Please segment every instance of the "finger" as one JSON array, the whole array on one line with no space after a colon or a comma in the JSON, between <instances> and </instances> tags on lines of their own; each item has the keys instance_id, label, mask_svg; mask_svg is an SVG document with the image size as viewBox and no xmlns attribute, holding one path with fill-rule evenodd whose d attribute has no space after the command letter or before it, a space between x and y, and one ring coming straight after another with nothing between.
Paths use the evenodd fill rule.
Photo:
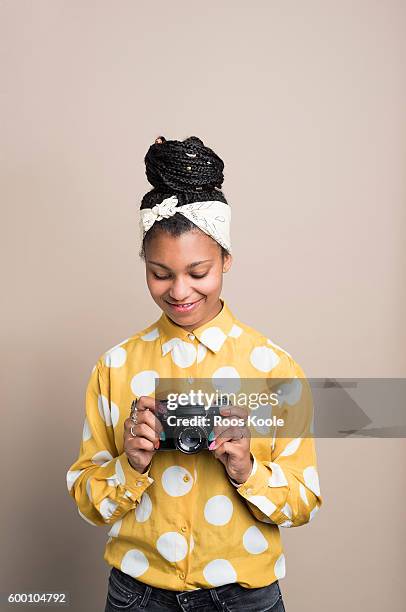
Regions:
<instances>
[{"instance_id":1,"label":"finger","mask_svg":"<svg viewBox=\"0 0 406 612\"><path fill-rule=\"evenodd\" d=\"M148 425L155 432L157 436L163 431L163 427L161 422L157 416L150 410L143 410L137 413L137 425L144 423ZM129 416L124 422L124 427L125 433L129 434L132 426L135 432L134 426L135 427L134 421Z\"/></svg>"},{"instance_id":2,"label":"finger","mask_svg":"<svg viewBox=\"0 0 406 612\"><path fill-rule=\"evenodd\" d=\"M161 402L155 398L147 396L141 396L137 402L136 408L139 413L146 410L150 410L156 413L161 407Z\"/></svg>"},{"instance_id":3,"label":"finger","mask_svg":"<svg viewBox=\"0 0 406 612\"><path fill-rule=\"evenodd\" d=\"M214 439L211 444L213 444L210 449L218 448L226 442L232 442L234 444L243 440L250 437L248 429L245 427L237 427L233 428L229 428Z\"/></svg>"},{"instance_id":4,"label":"finger","mask_svg":"<svg viewBox=\"0 0 406 612\"><path fill-rule=\"evenodd\" d=\"M223 432L215 439L216 445L222 442L227 441L238 441L248 436L245 428L241 427L234 427L227 430Z\"/></svg>"},{"instance_id":5,"label":"finger","mask_svg":"<svg viewBox=\"0 0 406 612\"><path fill-rule=\"evenodd\" d=\"M142 438L148 440L154 447L156 450L159 446L160 436L158 432L152 428L146 423L140 423L134 424L133 422L129 429L130 430L126 429L124 433L124 444L132 443L133 440L142 439Z\"/></svg>"},{"instance_id":6,"label":"finger","mask_svg":"<svg viewBox=\"0 0 406 612\"><path fill-rule=\"evenodd\" d=\"M220 459L220 460L227 454L231 455L236 452L236 447L230 442L226 441L220 445L219 448L214 451L214 455L216 459Z\"/></svg>"},{"instance_id":7,"label":"finger","mask_svg":"<svg viewBox=\"0 0 406 612\"><path fill-rule=\"evenodd\" d=\"M138 423L132 426L132 430L136 435L136 437L142 437L147 439L154 443L159 439L159 435L155 431L155 430L145 423ZM130 432L130 437L135 437Z\"/></svg>"},{"instance_id":8,"label":"finger","mask_svg":"<svg viewBox=\"0 0 406 612\"><path fill-rule=\"evenodd\" d=\"M249 435L249 429L247 425L235 424L231 424L228 426L224 426L218 429L220 430L214 432L215 434L215 438L222 438L228 436L238 439L239 438L244 437Z\"/></svg>"},{"instance_id":9,"label":"finger","mask_svg":"<svg viewBox=\"0 0 406 612\"><path fill-rule=\"evenodd\" d=\"M231 427L243 427L247 424L244 418L231 415L232 416L225 416L221 415L223 420L218 424L214 426L214 434L217 435Z\"/></svg>"},{"instance_id":10,"label":"finger","mask_svg":"<svg viewBox=\"0 0 406 612\"><path fill-rule=\"evenodd\" d=\"M147 438L140 436L135 437L131 437L127 438L124 446L125 452L129 452L131 453L135 451L139 451L139 450L151 452L156 450L153 442Z\"/></svg>"},{"instance_id":11,"label":"finger","mask_svg":"<svg viewBox=\"0 0 406 612\"><path fill-rule=\"evenodd\" d=\"M246 407L240 406L234 406L230 405L232 406L226 406L221 408L219 413L223 416L236 416L242 418L246 421L248 416L248 411Z\"/></svg>"}]
</instances>

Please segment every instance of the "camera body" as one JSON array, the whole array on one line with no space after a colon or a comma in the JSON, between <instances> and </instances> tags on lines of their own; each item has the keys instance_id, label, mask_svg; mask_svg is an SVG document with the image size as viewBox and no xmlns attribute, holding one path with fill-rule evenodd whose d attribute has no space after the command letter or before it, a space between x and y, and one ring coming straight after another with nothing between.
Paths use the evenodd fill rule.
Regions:
<instances>
[{"instance_id":1,"label":"camera body","mask_svg":"<svg viewBox=\"0 0 406 612\"><path fill-rule=\"evenodd\" d=\"M189 404L183 405L179 404L174 408L167 408L168 400L159 400L164 408L156 415L163 427L163 431L160 436L160 445L158 451L175 450L179 450L184 453L189 454L197 453L207 449L214 437L215 416L221 417L219 410L229 402L207 406L203 404Z\"/></svg>"}]
</instances>

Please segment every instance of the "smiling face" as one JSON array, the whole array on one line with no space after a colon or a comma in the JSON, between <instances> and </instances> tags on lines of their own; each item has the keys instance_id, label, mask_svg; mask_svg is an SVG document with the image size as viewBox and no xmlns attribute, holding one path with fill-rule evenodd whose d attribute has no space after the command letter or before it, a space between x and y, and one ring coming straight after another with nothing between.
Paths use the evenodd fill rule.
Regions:
<instances>
[{"instance_id":1,"label":"smiling face","mask_svg":"<svg viewBox=\"0 0 406 612\"><path fill-rule=\"evenodd\" d=\"M199 230L192 230L175 237L164 231L158 232L145 246L146 281L153 300L166 314L175 323L190 331L213 319L221 311L221 303L219 298L222 289L223 273L228 271L232 262L232 255L227 255L222 262L221 250L216 242L209 236ZM178 304L191 305L182 307Z\"/></svg>"}]
</instances>

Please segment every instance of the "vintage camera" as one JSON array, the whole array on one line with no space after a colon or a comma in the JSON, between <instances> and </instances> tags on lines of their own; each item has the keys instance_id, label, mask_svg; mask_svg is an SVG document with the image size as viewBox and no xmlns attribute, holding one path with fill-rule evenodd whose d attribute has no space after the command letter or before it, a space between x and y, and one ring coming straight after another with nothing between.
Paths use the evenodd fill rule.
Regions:
<instances>
[{"instance_id":1,"label":"vintage camera","mask_svg":"<svg viewBox=\"0 0 406 612\"><path fill-rule=\"evenodd\" d=\"M163 431L160 436L160 445L158 451L173 450L179 450L184 453L189 454L193 454L207 449L214 437L214 415L220 416L220 409L224 406L229 404L226 398L222 398L222 403L212 404L209 408L203 404L191 404L183 405L179 404L174 408L167 408L168 400L160 400L163 409L156 415L163 427Z\"/></svg>"}]
</instances>

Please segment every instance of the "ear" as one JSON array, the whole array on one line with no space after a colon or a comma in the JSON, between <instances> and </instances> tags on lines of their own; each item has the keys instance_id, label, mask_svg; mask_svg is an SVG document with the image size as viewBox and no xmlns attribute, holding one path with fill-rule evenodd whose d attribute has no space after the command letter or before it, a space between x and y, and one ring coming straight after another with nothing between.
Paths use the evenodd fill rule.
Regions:
<instances>
[{"instance_id":1,"label":"ear","mask_svg":"<svg viewBox=\"0 0 406 612\"><path fill-rule=\"evenodd\" d=\"M223 263L223 273L228 272L232 264L233 258L231 254L226 254L228 255L225 255Z\"/></svg>"}]
</instances>

